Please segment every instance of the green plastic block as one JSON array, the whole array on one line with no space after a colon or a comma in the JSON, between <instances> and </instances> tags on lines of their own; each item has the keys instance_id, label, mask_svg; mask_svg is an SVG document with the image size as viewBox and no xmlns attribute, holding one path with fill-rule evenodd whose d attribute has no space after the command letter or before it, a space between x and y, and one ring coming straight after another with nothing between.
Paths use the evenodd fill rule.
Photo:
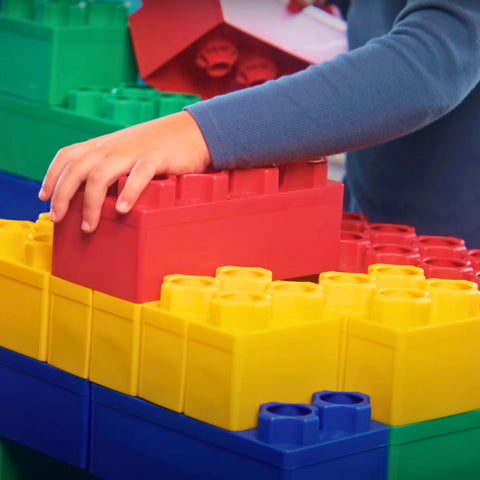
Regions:
<instances>
[{"instance_id":1,"label":"green plastic block","mask_svg":"<svg viewBox=\"0 0 480 480\"><path fill-rule=\"evenodd\" d=\"M51 161L59 149L65 146L109 133L134 124L152 119L163 115L162 103L167 97L170 110L173 104L170 99L177 97L175 107L178 112L185 106L199 100L198 96L179 94L165 94L149 88L127 84L113 89L98 87L85 87L71 90L68 95L68 108L43 104L15 96L0 93L0 170L15 175L41 182Z\"/></svg>"},{"instance_id":2,"label":"green plastic block","mask_svg":"<svg viewBox=\"0 0 480 480\"><path fill-rule=\"evenodd\" d=\"M480 409L466 413L398 427L390 427L389 468L388 480L450 480L454 479L469 480L480 480Z\"/></svg>"},{"instance_id":3,"label":"green plastic block","mask_svg":"<svg viewBox=\"0 0 480 480\"><path fill-rule=\"evenodd\" d=\"M93 480L99 478L92 475L87 471L62 462L19 444L10 441L5 439L0 439L0 480Z\"/></svg>"},{"instance_id":4,"label":"green plastic block","mask_svg":"<svg viewBox=\"0 0 480 480\"><path fill-rule=\"evenodd\" d=\"M138 74L128 26L128 7L123 3L101 1L19 0L4 0L0 17L0 63L2 74L0 78L0 91L38 101L56 105L65 105L68 90L83 85L107 85L112 87L121 83L135 81Z\"/></svg>"}]
</instances>

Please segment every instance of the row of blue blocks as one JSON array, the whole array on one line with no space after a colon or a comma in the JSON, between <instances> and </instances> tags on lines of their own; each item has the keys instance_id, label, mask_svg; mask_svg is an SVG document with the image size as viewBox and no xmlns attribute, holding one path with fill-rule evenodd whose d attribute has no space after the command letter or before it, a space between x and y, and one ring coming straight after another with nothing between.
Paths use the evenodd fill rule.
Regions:
<instances>
[{"instance_id":1,"label":"row of blue blocks","mask_svg":"<svg viewBox=\"0 0 480 480\"><path fill-rule=\"evenodd\" d=\"M318 406L270 403L263 406L258 428L239 432L230 432L139 399L105 388L41 362L0 347L0 436L82 469L88 469L92 475L111 480L152 479L182 480L259 479L310 480L314 478L341 480L354 476L358 480L382 480L387 478L389 427L370 420L369 398L363 395L332 392L316 393ZM332 420L337 426L336 411L325 416L325 408L339 408L339 431L327 424ZM313 422L315 430L309 430L308 422ZM267 422L267 428L262 431L261 422Z\"/></svg>"}]
</instances>

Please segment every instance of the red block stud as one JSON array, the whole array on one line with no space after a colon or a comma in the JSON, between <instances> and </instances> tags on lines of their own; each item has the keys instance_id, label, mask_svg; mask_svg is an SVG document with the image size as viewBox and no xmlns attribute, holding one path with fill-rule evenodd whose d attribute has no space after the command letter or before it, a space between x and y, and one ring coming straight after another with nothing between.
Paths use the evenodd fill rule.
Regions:
<instances>
[{"instance_id":1,"label":"red block stud","mask_svg":"<svg viewBox=\"0 0 480 480\"><path fill-rule=\"evenodd\" d=\"M366 214L353 212L343 212L342 217L342 231L348 231L365 232L368 226L368 218Z\"/></svg>"},{"instance_id":2,"label":"red block stud","mask_svg":"<svg viewBox=\"0 0 480 480\"><path fill-rule=\"evenodd\" d=\"M368 268L371 264L380 263L399 265L413 265L418 266L421 262L421 256L417 249L411 246L396 244L375 244L367 247L365 255L365 273L367 273Z\"/></svg>"},{"instance_id":3,"label":"red block stud","mask_svg":"<svg viewBox=\"0 0 480 480\"><path fill-rule=\"evenodd\" d=\"M339 271L357 273L364 273L365 269L365 254L366 250L370 245L370 239L362 233L354 231L342 230L340 243L339 266Z\"/></svg>"},{"instance_id":4,"label":"red block stud","mask_svg":"<svg viewBox=\"0 0 480 480\"><path fill-rule=\"evenodd\" d=\"M416 237L415 229L413 226L397 224L379 223L371 223L367 226L366 233L373 244L389 244L408 245L412 245Z\"/></svg>"},{"instance_id":5,"label":"red block stud","mask_svg":"<svg viewBox=\"0 0 480 480\"><path fill-rule=\"evenodd\" d=\"M480 269L480 249L468 249L466 253L466 255L470 261L474 270L479 273Z\"/></svg>"},{"instance_id":6,"label":"red block stud","mask_svg":"<svg viewBox=\"0 0 480 480\"><path fill-rule=\"evenodd\" d=\"M443 236L423 235L418 235L415 241L415 245L419 250L423 258L431 257L462 258L466 255L466 248L464 240L460 238Z\"/></svg>"},{"instance_id":7,"label":"red block stud","mask_svg":"<svg viewBox=\"0 0 480 480\"><path fill-rule=\"evenodd\" d=\"M435 278L463 280L467 280L474 281L474 270L469 259L455 258L429 257L428 258L423 258L422 263L419 265L423 268L426 278Z\"/></svg>"}]
</instances>

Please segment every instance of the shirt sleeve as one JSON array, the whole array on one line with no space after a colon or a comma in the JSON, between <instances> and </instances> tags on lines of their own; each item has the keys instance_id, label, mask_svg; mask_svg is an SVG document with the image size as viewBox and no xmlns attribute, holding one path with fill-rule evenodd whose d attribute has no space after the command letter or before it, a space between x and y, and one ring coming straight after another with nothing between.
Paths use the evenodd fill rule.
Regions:
<instances>
[{"instance_id":1,"label":"shirt sleeve","mask_svg":"<svg viewBox=\"0 0 480 480\"><path fill-rule=\"evenodd\" d=\"M334 59L264 84L213 98L187 107L199 125L208 145L215 169L255 166L305 159L314 159L320 156L356 150L393 139L418 130L440 118L458 105L478 83L480 76L480 2L476 0L408 0L396 18L393 27L389 33L371 40L364 45Z\"/></svg>"}]
</instances>

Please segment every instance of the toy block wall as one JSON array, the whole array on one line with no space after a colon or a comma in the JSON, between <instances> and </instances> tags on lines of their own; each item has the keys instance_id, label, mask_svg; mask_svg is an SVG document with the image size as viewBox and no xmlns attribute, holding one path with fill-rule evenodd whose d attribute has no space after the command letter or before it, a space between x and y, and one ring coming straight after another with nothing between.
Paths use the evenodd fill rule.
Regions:
<instances>
[{"instance_id":1,"label":"toy block wall","mask_svg":"<svg viewBox=\"0 0 480 480\"><path fill-rule=\"evenodd\" d=\"M121 215L115 211L116 191L110 192L105 201L99 226L94 235L86 235L80 230L83 193L79 192L73 199L68 214L55 228L52 272L55 276L131 302L140 303L157 300L164 275L177 273L199 275L213 275L217 267L230 264L242 266L259 265L273 271L278 278L292 278L336 267L338 255L343 184L327 180L327 164L325 160L276 167L216 172L155 179L151 182L129 214ZM124 185L126 177L118 181L118 190Z\"/></svg>"},{"instance_id":2,"label":"toy block wall","mask_svg":"<svg viewBox=\"0 0 480 480\"><path fill-rule=\"evenodd\" d=\"M123 3L104 2L100 1L88 2L45 1L40 3L33 0L8 0L3 3L0 15L0 61L6 66L0 79L0 91L29 99L57 105L65 104L68 90L73 87L84 85L102 85L113 86L123 82L136 80L136 65L130 42L129 30L127 21L128 9Z\"/></svg>"}]
</instances>

